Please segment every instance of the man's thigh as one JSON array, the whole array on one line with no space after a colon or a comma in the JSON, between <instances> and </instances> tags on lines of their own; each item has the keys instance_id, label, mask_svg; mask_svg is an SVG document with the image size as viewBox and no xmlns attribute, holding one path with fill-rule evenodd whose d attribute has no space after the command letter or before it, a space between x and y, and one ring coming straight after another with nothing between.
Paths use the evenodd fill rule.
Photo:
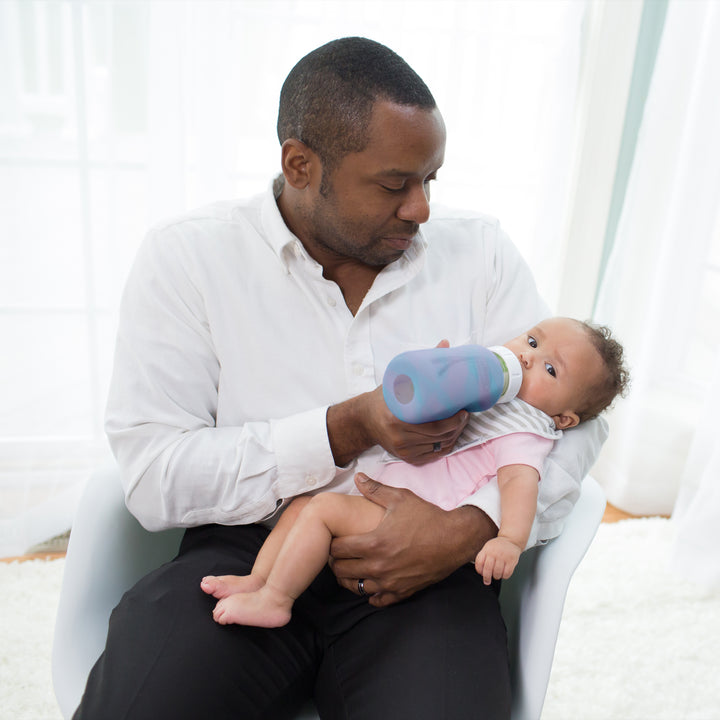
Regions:
<instances>
[{"instance_id":1,"label":"man's thigh","mask_svg":"<svg viewBox=\"0 0 720 720\"><path fill-rule=\"evenodd\" d=\"M377 610L366 607L364 612L358 607L345 614L350 624L329 638L316 686L316 699L324 720L358 720L368 718L392 718L396 720L461 720L465 718L497 720L510 717L510 686L506 631L498 605L496 587L486 587L472 567L466 566L440 583L395 606Z\"/></svg>"},{"instance_id":2,"label":"man's thigh","mask_svg":"<svg viewBox=\"0 0 720 720\"><path fill-rule=\"evenodd\" d=\"M292 718L297 707L311 694L318 657L316 636L295 618L288 626L274 630L216 625L211 614L216 600L201 591L199 583L204 574L248 574L266 532L258 527L225 528L210 526L187 531L178 557L143 579L125 595L111 616L106 649L91 674L76 720L110 720L114 718L152 719L243 718Z\"/></svg>"}]
</instances>

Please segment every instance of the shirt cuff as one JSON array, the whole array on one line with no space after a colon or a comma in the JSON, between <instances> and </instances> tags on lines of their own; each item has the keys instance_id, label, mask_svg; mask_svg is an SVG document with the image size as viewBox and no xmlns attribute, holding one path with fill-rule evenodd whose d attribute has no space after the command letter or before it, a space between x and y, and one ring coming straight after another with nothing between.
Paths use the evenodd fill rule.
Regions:
<instances>
[{"instance_id":1,"label":"shirt cuff","mask_svg":"<svg viewBox=\"0 0 720 720\"><path fill-rule=\"evenodd\" d=\"M272 441L277 461L279 494L283 497L292 497L315 490L328 484L335 477L336 469L328 438L326 422L327 406L276 420L271 420Z\"/></svg>"}]
</instances>

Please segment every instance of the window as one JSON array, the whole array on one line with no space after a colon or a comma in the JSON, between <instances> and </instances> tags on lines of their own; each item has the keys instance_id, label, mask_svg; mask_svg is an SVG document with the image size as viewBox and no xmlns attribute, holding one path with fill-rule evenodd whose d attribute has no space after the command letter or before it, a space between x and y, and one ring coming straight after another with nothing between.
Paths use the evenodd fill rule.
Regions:
<instances>
[{"instance_id":1,"label":"window","mask_svg":"<svg viewBox=\"0 0 720 720\"><path fill-rule=\"evenodd\" d=\"M435 201L497 215L550 290L554 285L551 272L561 264L552 249L560 234L570 173L575 102L585 2L468 2L447 0L314 2L299 0L224 2L33 2L9 0L0 4L0 194L7 210L0 217L0 325L4 349L0 361L0 555L17 552L68 525L79 488L91 468L108 455L101 419L111 370L117 308L129 266L149 224L211 200L262 191L280 164L274 125L280 86L289 69L303 54L336 36L362 34L388 44L406 58L432 88L449 128L446 164L433 188Z\"/></svg>"}]
</instances>

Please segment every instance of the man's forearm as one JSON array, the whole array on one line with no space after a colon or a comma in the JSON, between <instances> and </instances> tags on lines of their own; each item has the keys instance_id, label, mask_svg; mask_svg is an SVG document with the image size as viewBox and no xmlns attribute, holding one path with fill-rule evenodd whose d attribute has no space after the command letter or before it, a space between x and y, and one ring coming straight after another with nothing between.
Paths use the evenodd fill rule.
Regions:
<instances>
[{"instance_id":1,"label":"man's forearm","mask_svg":"<svg viewBox=\"0 0 720 720\"><path fill-rule=\"evenodd\" d=\"M449 535L455 546L454 552L457 558L457 568L468 562L474 562L476 556L487 541L497 536L498 528L488 515L479 508L472 505L465 505L449 513Z\"/></svg>"},{"instance_id":2,"label":"man's forearm","mask_svg":"<svg viewBox=\"0 0 720 720\"><path fill-rule=\"evenodd\" d=\"M440 420L417 424L405 423L395 417L384 402L381 385L374 390L329 407L325 417L330 448L337 466L343 467L374 445L380 445L400 459L418 465L433 461L450 452L467 422L468 416L467 411L460 411L451 417Z\"/></svg>"},{"instance_id":3,"label":"man's forearm","mask_svg":"<svg viewBox=\"0 0 720 720\"><path fill-rule=\"evenodd\" d=\"M368 415L368 394L363 394L328 408L326 418L328 437L330 448L337 466L344 467L376 443L366 428L366 419Z\"/></svg>"}]
</instances>

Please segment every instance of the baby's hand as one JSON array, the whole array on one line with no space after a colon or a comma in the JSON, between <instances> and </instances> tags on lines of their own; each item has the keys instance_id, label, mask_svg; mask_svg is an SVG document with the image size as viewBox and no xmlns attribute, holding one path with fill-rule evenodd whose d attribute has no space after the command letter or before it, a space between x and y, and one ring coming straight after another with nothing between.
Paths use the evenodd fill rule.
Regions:
<instances>
[{"instance_id":1,"label":"baby's hand","mask_svg":"<svg viewBox=\"0 0 720 720\"><path fill-rule=\"evenodd\" d=\"M506 579L510 577L518 562L522 550L507 538L497 537L487 542L483 548L478 554L475 561L475 567L478 574L482 575L486 585L490 584L493 578L498 579Z\"/></svg>"}]
</instances>

